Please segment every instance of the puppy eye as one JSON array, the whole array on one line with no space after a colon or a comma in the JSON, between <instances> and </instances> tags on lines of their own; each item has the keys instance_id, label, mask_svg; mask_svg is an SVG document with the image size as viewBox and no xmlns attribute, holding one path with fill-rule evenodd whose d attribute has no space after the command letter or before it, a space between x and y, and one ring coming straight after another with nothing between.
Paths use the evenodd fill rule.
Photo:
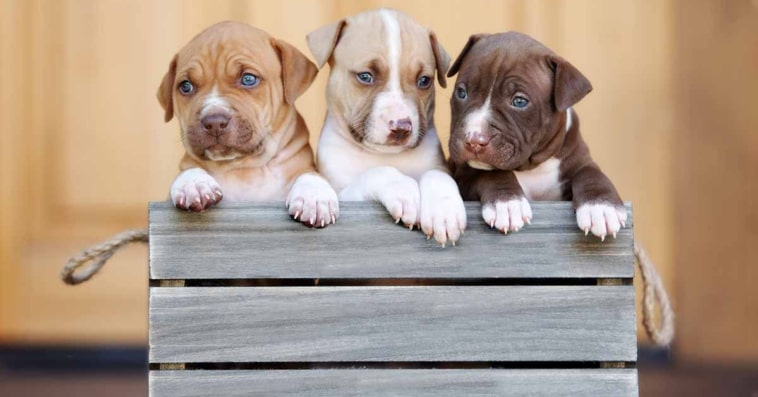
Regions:
<instances>
[{"instance_id":1,"label":"puppy eye","mask_svg":"<svg viewBox=\"0 0 758 397\"><path fill-rule=\"evenodd\" d=\"M529 101L525 98L521 96L517 96L512 100L512 105L517 108L524 108L528 105Z\"/></svg>"},{"instance_id":2,"label":"puppy eye","mask_svg":"<svg viewBox=\"0 0 758 397\"><path fill-rule=\"evenodd\" d=\"M374 77L371 73L367 72L362 72L356 74L357 79L363 84L367 85L371 85L374 81Z\"/></svg>"},{"instance_id":3,"label":"puppy eye","mask_svg":"<svg viewBox=\"0 0 758 397\"><path fill-rule=\"evenodd\" d=\"M194 85L188 80L185 80L180 83L178 88L181 93L185 95L189 95L193 93L195 89Z\"/></svg>"},{"instance_id":4,"label":"puppy eye","mask_svg":"<svg viewBox=\"0 0 758 397\"><path fill-rule=\"evenodd\" d=\"M456 92L455 93L457 98L461 100L465 100L467 97L467 92L465 88L460 86L456 88Z\"/></svg>"},{"instance_id":5,"label":"puppy eye","mask_svg":"<svg viewBox=\"0 0 758 397\"><path fill-rule=\"evenodd\" d=\"M432 82L432 79L428 76L424 75L419 78L417 82L417 86L422 89L426 89L430 87Z\"/></svg>"},{"instance_id":6,"label":"puppy eye","mask_svg":"<svg viewBox=\"0 0 758 397\"><path fill-rule=\"evenodd\" d=\"M249 87L253 87L257 85L259 83L260 79L256 76L250 73L244 73L241 78L240 83L242 86Z\"/></svg>"}]
</instances>

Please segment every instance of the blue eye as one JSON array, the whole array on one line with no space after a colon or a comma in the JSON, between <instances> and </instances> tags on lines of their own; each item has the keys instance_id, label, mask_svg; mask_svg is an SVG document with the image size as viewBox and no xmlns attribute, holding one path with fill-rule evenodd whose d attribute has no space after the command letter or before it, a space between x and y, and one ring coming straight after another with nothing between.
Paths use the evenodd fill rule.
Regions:
<instances>
[{"instance_id":1,"label":"blue eye","mask_svg":"<svg viewBox=\"0 0 758 397\"><path fill-rule=\"evenodd\" d=\"M460 86L456 88L455 94L457 98L461 100L465 100L467 97L467 92L465 88L461 86Z\"/></svg>"},{"instance_id":2,"label":"blue eye","mask_svg":"<svg viewBox=\"0 0 758 397\"><path fill-rule=\"evenodd\" d=\"M189 95L194 92L195 87L194 86L189 80L185 80L180 83L178 88L181 93L185 95Z\"/></svg>"},{"instance_id":3,"label":"blue eye","mask_svg":"<svg viewBox=\"0 0 758 397\"><path fill-rule=\"evenodd\" d=\"M425 89L430 87L432 82L432 79L428 76L424 75L419 78L417 82L417 86L422 89Z\"/></svg>"},{"instance_id":4,"label":"blue eye","mask_svg":"<svg viewBox=\"0 0 758 397\"><path fill-rule=\"evenodd\" d=\"M528 105L529 101L525 98L521 96L517 96L512 100L512 105L517 108L524 108Z\"/></svg>"},{"instance_id":5,"label":"blue eye","mask_svg":"<svg viewBox=\"0 0 758 397\"><path fill-rule=\"evenodd\" d=\"M241 85L245 86L246 87L253 87L257 85L259 83L260 79L256 76L250 73L244 73L240 81Z\"/></svg>"},{"instance_id":6,"label":"blue eye","mask_svg":"<svg viewBox=\"0 0 758 397\"><path fill-rule=\"evenodd\" d=\"M374 80L374 76L371 73L367 72L363 72L356 74L357 79L363 84L369 85L373 84Z\"/></svg>"}]
</instances>

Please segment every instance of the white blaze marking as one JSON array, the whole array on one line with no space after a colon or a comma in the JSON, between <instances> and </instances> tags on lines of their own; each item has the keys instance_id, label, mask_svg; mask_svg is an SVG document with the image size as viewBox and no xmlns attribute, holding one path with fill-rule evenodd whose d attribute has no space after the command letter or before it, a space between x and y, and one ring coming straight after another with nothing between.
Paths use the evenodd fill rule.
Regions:
<instances>
[{"instance_id":1,"label":"white blaze marking","mask_svg":"<svg viewBox=\"0 0 758 397\"><path fill-rule=\"evenodd\" d=\"M526 196L530 200L547 200L556 201L561 199L561 186L559 182L560 166L561 161L554 157L552 157L531 170L514 172Z\"/></svg>"},{"instance_id":2,"label":"white blaze marking","mask_svg":"<svg viewBox=\"0 0 758 397\"><path fill-rule=\"evenodd\" d=\"M399 63L402 43L401 42L400 27L396 18L390 10L380 10L385 27L389 60L389 79L390 91L391 91L401 94L400 82Z\"/></svg>"},{"instance_id":3,"label":"white blaze marking","mask_svg":"<svg viewBox=\"0 0 758 397\"><path fill-rule=\"evenodd\" d=\"M227 111L231 111L231 107L229 103L220 95L218 91L218 87L214 85L211 91L205 99L201 111L200 116L201 118L205 116L215 110L219 109Z\"/></svg>"},{"instance_id":4,"label":"white blaze marking","mask_svg":"<svg viewBox=\"0 0 758 397\"><path fill-rule=\"evenodd\" d=\"M495 79L489 90L488 95L483 105L478 109L468 114L466 118L466 131L465 131L467 138L471 132L481 132L480 130L486 127L491 113L491 99Z\"/></svg>"}]
</instances>

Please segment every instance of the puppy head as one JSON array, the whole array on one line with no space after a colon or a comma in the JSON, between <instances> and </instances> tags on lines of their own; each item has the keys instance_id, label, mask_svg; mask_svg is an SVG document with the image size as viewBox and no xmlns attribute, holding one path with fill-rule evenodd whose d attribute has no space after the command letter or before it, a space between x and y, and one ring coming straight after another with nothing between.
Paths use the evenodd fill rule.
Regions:
<instances>
[{"instance_id":1,"label":"puppy head","mask_svg":"<svg viewBox=\"0 0 758 397\"><path fill-rule=\"evenodd\" d=\"M234 22L222 22L208 28L191 40L173 59L157 93L158 99L165 112L166 123L176 116L181 126L183 143L188 153L198 160L227 161L249 156L271 157L275 154L281 138L276 134L297 97L304 92L314 79L317 69L305 56L292 46L246 24Z\"/></svg>"},{"instance_id":2,"label":"puppy head","mask_svg":"<svg viewBox=\"0 0 758 397\"><path fill-rule=\"evenodd\" d=\"M510 170L518 169L530 163L538 163L548 158L557 144L561 144L566 122L566 110L592 90L590 82L572 65L535 40L526 35L514 32L500 34L471 36L468 42L448 73L448 77L458 74L451 102L452 114L450 147L451 159L456 166L466 163L475 168Z\"/></svg>"},{"instance_id":3,"label":"puppy head","mask_svg":"<svg viewBox=\"0 0 758 397\"><path fill-rule=\"evenodd\" d=\"M396 153L418 145L427 129L433 122L435 72L440 86L446 87L445 73L451 60L438 42L435 34L417 23L410 16L394 10L381 9L365 12L321 28L308 35L307 40L310 49L320 67L328 62L331 69L327 88L328 106L332 115L342 118L353 138L370 150L388 153Z\"/></svg>"}]
</instances>

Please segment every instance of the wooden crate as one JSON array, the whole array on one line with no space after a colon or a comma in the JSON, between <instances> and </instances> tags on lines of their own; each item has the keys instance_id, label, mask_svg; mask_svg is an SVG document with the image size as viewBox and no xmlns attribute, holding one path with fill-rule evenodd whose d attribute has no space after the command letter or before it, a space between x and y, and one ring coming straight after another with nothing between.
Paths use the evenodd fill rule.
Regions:
<instances>
[{"instance_id":1,"label":"wooden crate","mask_svg":"<svg viewBox=\"0 0 758 397\"><path fill-rule=\"evenodd\" d=\"M638 394L632 227L621 230L616 240L586 237L577 229L570 203L533 203L534 223L521 231L503 237L481 221L479 204L467 203L469 228L457 247L441 248L433 241L392 223L385 210L375 203L342 203L339 223L324 230L309 230L290 220L281 204L226 204L202 214L184 213L163 202L150 204L150 392L151 396L407 395L436 396L494 395L501 396L625 396Z\"/></svg>"}]
</instances>

